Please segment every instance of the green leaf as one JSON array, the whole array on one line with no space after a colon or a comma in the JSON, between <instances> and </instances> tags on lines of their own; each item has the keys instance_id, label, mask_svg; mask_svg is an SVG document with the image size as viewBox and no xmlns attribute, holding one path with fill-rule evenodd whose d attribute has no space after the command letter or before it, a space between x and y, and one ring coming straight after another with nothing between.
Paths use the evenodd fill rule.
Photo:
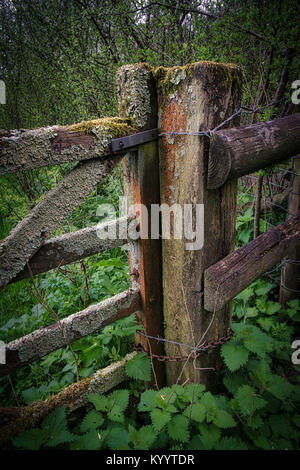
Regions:
<instances>
[{"instance_id":1,"label":"green leaf","mask_svg":"<svg viewBox=\"0 0 300 470\"><path fill-rule=\"evenodd\" d=\"M151 377L151 363L149 357L144 353L137 353L133 358L126 362L125 369L128 376L137 379L145 381L150 381Z\"/></svg>"},{"instance_id":2,"label":"green leaf","mask_svg":"<svg viewBox=\"0 0 300 470\"><path fill-rule=\"evenodd\" d=\"M143 426L137 431L131 426L129 424L129 430L131 438L134 444L134 448L137 450L147 450L151 447L157 436L152 426L150 425Z\"/></svg>"},{"instance_id":3,"label":"green leaf","mask_svg":"<svg viewBox=\"0 0 300 470\"><path fill-rule=\"evenodd\" d=\"M213 421L215 417L217 408L216 402L213 396L210 392L206 392L201 399L200 403L205 406L206 412L206 420L208 423Z\"/></svg>"},{"instance_id":4,"label":"green leaf","mask_svg":"<svg viewBox=\"0 0 300 470\"><path fill-rule=\"evenodd\" d=\"M223 410L217 409L216 412L215 417L213 420L213 422L217 427L222 428L228 428L236 426L236 424L232 417L228 412Z\"/></svg>"},{"instance_id":5,"label":"green leaf","mask_svg":"<svg viewBox=\"0 0 300 470\"><path fill-rule=\"evenodd\" d=\"M281 400L285 400L292 392L293 390L293 386L284 378L280 376L274 374L271 376L271 380L270 382L266 387L267 390L271 393L277 398Z\"/></svg>"},{"instance_id":6,"label":"green leaf","mask_svg":"<svg viewBox=\"0 0 300 470\"><path fill-rule=\"evenodd\" d=\"M61 443L72 442L76 437L67 429L66 410L62 407L58 408L49 414L44 420L42 424L42 433L46 442L46 445L50 447L54 447Z\"/></svg>"},{"instance_id":7,"label":"green leaf","mask_svg":"<svg viewBox=\"0 0 300 470\"><path fill-rule=\"evenodd\" d=\"M127 408L129 400L129 390L125 389L121 389L123 390L116 390L112 392L109 396L109 400L112 400L114 405L112 406L118 406L119 409L123 411Z\"/></svg>"},{"instance_id":8,"label":"green leaf","mask_svg":"<svg viewBox=\"0 0 300 470\"><path fill-rule=\"evenodd\" d=\"M225 437L215 444L215 450L248 450L248 447L246 443L239 439L234 437Z\"/></svg>"},{"instance_id":9,"label":"green leaf","mask_svg":"<svg viewBox=\"0 0 300 470\"><path fill-rule=\"evenodd\" d=\"M99 428L102 424L103 424L104 420L101 413L100 413L95 410L91 410L93 411L88 412L81 422L80 428L81 432L85 432Z\"/></svg>"},{"instance_id":10,"label":"green leaf","mask_svg":"<svg viewBox=\"0 0 300 470\"><path fill-rule=\"evenodd\" d=\"M261 327L262 328L266 331L268 332L274 324L274 320L271 318L266 317L262 317L262 318L257 319L257 321Z\"/></svg>"},{"instance_id":11,"label":"green leaf","mask_svg":"<svg viewBox=\"0 0 300 470\"><path fill-rule=\"evenodd\" d=\"M254 413L254 411L258 410L266 406L267 402L263 399L258 396L254 388L247 385L242 385L238 390L236 397L242 416L247 417Z\"/></svg>"},{"instance_id":12,"label":"green leaf","mask_svg":"<svg viewBox=\"0 0 300 470\"><path fill-rule=\"evenodd\" d=\"M39 399L41 399L42 394L41 393L38 388L32 387L23 391L22 394L24 400L26 404L30 404Z\"/></svg>"},{"instance_id":13,"label":"green leaf","mask_svg":"<svg viewBox=\"0 0 300 470\"><path fill-rule=\"evenodd\" d=\"M281 304L277 302L270 302L269 300L266 310L266 314L268 315L272 315L278 312L281 308Z\"/></svg>"},{"instance_id":14,"label":"green leaf","mask_svg":"<svg viewBox=\"0 0 300 470\"><path fill-rule=\"evenodd\" d=\"M170 413L163 410L157 409L153 409L150 414L152 422L153 428L157 431L161 431L165 425L169 422L171 418L171 414Z\"/></svg>"},{"instance_id":15,"label":"green leaf","mask_svg":"<svg viewBox=\"0 0 300 470\"><path fill-rule=\"evenodd\" d=\"M114 405L107 415L109 419L116 422L123 423L125 419L124 412L124 410L120 407L118 405Z\"/></svg>"},{"instance_id":16,"label":"green leaf","mask_svg":"<svg viewBox=\"0 0 300 470\"><path fill-rule=\"evenodd\" d=\"M39 450L43 444L44 442L44 437L40 429L35 428L24 432L20 434L14 439L13 444L16 447L27 450Z\"/></svg>"},{"instance_id":17,"label":"green leaf","mask_svg":"<svg viewBox=\"0 0 300 470\"><path fill-rule=\"evenodd\" d=\"M117 427L110 430L107 439L107 443L108 447L112 450L125 450L129 449L128 443L130 442L130 435L128 431L123 428L119 427Z\"/></svg>"},{"instance_id":18,"label":"green leaf","mask_svg":"<svg viewBox=\"0 0 300 470\"><path fill-rule=\"evenodd\" d=\"M175 415L169 422L167 426L168 433L171 438L177 441L184 442L188 442L189 439L188 420L185 416Z\"/></svg>"},{"instance_id":19,"label":"green leaf","mask_svg":"<svg viewBox=\"0 0 300 470\"><path fill-rule=\"evenodd\" d=\"M159 393L153 390L147 390L142 393L140 400L139 406L138 407L138 411L143 412L150 411L156 408L156 398L158 394Z\"/></svg>"},{"instance_id":20,"label":"green leaf","mask_svg":"<svg viewBox=\"0 0 300 470\"><path fill-rule=\"evenodd\" d=\"M193 403L192 405L188 406L183 415L189 418L190 416L193 421L195 421L201 423L204 421L206 414L206 409L204 405L200 403Z\"/></svg>"},{"instance_id":21,"label":"green leaf","mask_svg":"<svg viewBox=\"0 0 300 470\"><path fill-rule=\"evenodd\" d=\"M283 415L281 413L280 417L279 415L270 415L268 419L268 421L273 433L277 436L281 435L282 436L286 438L293 438L294 434L294 429L289 419Z\"/></svg>"},{"instance_id":22,"label":"green leaf","mask_svg":"<svg viewBox=\"0 0 300 470\"><path fill-rule=\"evenodd\" d=\"M70 449L73 450L99 450L102 446L105 439L105 437L107 433L106 431L100 431L98 432L94 430L89 432L77 439L70 445Z\"/></svg>"},{"instance_id":23,"label":"green leaf","mask_svg":"<svg viewBox=\"0 0 300 470\"><path fill-rule=\"evenodd\" d=\"M221 436L221 430L216 426L212 424L200 424L199 426L199 430L201 434L201 441L205 450L211 450L215 444L220 438Z\"/></svg>"},{"instance_id":24,"label":"green leaf","mask_svg":"<svg viewBox=\"0 0 300 470\"><path fill-rule=\"evenodd\" d=\"M89 401L95 406L96 410L101 411L107 411L109 403L107 397L103 396L105 395L93 394L89 394L88 397Z\"/></svg>"},{"instance_id":25,"label":"green leaf","mask_svg":"<svg viewBox=\"0 0 300 470\"><path fill-rule=\"evenodd\" d=\"M192 402L200 398L205 390L205 386L202 384L194 384L190 383L192 384L188 384L184 387L183 388L184 392L183 397L186 402Z\"/></svg>"},{"instance_id":26,"label":"green leaf","mask_svg":"<svg viewBox=\"0 0 300 470\"><path fill-rule=\"evenodd\" d=\"M233 340L222 345L221 354L224 359L226 365L232 373L233 372L238 369L248 361L249 352L244 346L236 344Z\"/></svg>"}]
</instances>

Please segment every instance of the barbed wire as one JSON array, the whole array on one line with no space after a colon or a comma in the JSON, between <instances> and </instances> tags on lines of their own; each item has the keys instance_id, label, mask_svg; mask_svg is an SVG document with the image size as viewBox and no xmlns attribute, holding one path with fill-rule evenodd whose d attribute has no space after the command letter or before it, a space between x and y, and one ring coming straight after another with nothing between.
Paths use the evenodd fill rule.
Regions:
<instances>
[{"instance_id":1,"label":"barbed wire","mask_svg":"<svg viewBox=\"0 0 300 470\"><path fill-rule=\"evenodd\" d=\"M158 134L158 137L167 136L180 136L184 135L197 136L205 136L211 138L214 132L215 132L222 128L226 124L238 116L244 116L261 112L266 109L288 100L289 98L285 97L277 101L272 101L268 104L264 106L256 108L250 108L246 106L242 106L238 109L230 116L219 124L215 128L197 132L195 131L163 131Z\"/></svg>"},{"instance_id":2,"label":"barbed wire","mask_svg":"<svg viewBox=\"0 0 300 470\"><path fill-rule=\"evenodd\" d=\"M191 359L196 360L200 355L200 354L206 351L217 348L231 339L233 335L232 329L228 329L228 334L216 340L209 341L204 345L198 347L187 345L186 344L170 340L164 338L151 336L139 330L135 331L148 339L153 339L159 342L169 343L172 344L188 348L192 351L190 354L185 356L179 355L170 356L162 355L155 354L150 351L146 350L142 345L133 345L133 350L146 353L151 359L154 358L161 362L183 362Z\"/></svg>"}]
</instances>

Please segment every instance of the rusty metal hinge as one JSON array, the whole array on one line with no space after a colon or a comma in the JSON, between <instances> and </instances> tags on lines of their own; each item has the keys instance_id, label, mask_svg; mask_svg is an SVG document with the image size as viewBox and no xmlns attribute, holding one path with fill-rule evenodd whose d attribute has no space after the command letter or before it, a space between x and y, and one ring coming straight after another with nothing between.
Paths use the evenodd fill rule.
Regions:
<instances>
[{"instance_id":1,"label":"rusty metal hinge","mask_svg":"<svg viewBox=\"0 0 300 470\"><path fill-rule=\"evenodd\" d=\"M111 144L112 149L113 153L125 150L126 149L135 150L138 145L152 141L157 139L158 135L158 128L147 130L142 132L123 137L115 139L112 139Z\"/></svg>"}]
</instances>

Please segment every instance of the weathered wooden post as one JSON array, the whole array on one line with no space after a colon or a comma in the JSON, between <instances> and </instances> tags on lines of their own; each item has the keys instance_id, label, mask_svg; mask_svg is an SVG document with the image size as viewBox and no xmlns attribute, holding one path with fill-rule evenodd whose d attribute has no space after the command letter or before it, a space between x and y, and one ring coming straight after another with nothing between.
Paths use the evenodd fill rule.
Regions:
<instances>
[{"instance_id":1,"label":"weathered wooden post","mask_svg":"<svg viewBox=\"0 0 300 470\"><path fill-rule=\"evenodd\" d=\"M148 211L148 215L141 214L139 232L144 232L148 230L148 239L139 239L130 243L130 260L132 281L133 285L138 284L140 288L144 327L146 334L157 337L162 337L162 294L161 271L161 239L151 239L150 229L151 225L151 205L160 203L158 145L155 140L138 146L138 150L128 153L124 160L125 194L128 199L128 204L144 204ZM157 128L157 100L156 85L152 69L149 65L141 63L121 67L118 72L119 96L119 109L120 115L131 119L138 130L142 131ZM146 351L159 355L163 354L163 345L137 333L136 338L136 345L141 344ZM164 368L162 363L154 359L153 364L156 378L152 377L152 385L162 386L164 382Z\"/></svg>"},{"instance_id":2,"label":"weathered wooden post","mask_svg":"<svg viewBox=\"0 0 300 470\"><path fill-rule=\"evenodd\" d=\"M286 262L282 268L281 273L280 302L284 308L287 306L287 302L300 296L300 239L297 246L290 251L286 260ZM296 214L300 209L300 157L298 156L293 158L293 171L294 171L292 187L289 196L288 212L287 217L289 218Z\"/></svg>"},{"instance_id":3,"label":"weathered wooden post","mask_svg":"<svg viewBox=\"0 0 300 470\"><path fill-rule=\"evenodd\" d=\"M201 249L187 250L185 245L190 240L170 238L162 240L163 277L165 334L166 339L193 346L199 343L217 339L226 334L231 322L231 306L229 302L222 310L211 313L204 310L203 287L203 278L204 270L231 252L234 247L236 200L237 185L236 180L226 183L220 189L207 189L206 181L208 168L209 138L204 136L186 135L163 135L159 141L161 202L169 205L178 204L183 208L183 204L192 204L195 213L196 204L204 204L204 244ZM212 129L234 113L240 102L241 90L241 71L236 65L200 62L185 67L161 68L157 69L158 89L159 123L162 132L197 132ZM200 355L195 364L193 360L189 360L181 374L184 362L167 362L167 384L175 383L181 373L180 384L187 381L204 383L210 390L216 386L216 375L213 371L199 370L199 368L219 368L221 363L218 349ZM166 342L166 351L168 355L189 355L190 349ZM231 120L230 125L238 125L238 119ZM171 223L174 229L174 217Z\"/></svg>"}]
</instances>

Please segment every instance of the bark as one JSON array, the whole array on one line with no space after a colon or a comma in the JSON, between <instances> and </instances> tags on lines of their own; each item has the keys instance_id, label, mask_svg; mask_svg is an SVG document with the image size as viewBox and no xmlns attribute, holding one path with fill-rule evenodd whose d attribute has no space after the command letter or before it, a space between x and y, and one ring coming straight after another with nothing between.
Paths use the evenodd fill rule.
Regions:
<instances>
[{"instance_id":1,"label":"bark","mask_svg":"<svg viewBox=\"0 0 300 470\"><path fill-rule=\"evenodd\" d=\"M225 304L262 275L273 267L292 250L300 244L300 213L282 224L266 232L247 244L226 257L206 270L204 278L204 300L205 308L209 311L222 308Z\"/></svg>"},{"instance_id":2,"label":"bark","mask_svg":"<svg viewBox=\"0 0 300 470\"><path fill-rule=\"evenodd\" d=\"M225 182L251 173L279 162L284 161L293 156L298 154L300 150L300 112L292 115L269 122L242 126L238 128L217 131L212 137L210 149L207 185L209 189L214 189L222 186Z\"/></svg>"}]
</instances>

